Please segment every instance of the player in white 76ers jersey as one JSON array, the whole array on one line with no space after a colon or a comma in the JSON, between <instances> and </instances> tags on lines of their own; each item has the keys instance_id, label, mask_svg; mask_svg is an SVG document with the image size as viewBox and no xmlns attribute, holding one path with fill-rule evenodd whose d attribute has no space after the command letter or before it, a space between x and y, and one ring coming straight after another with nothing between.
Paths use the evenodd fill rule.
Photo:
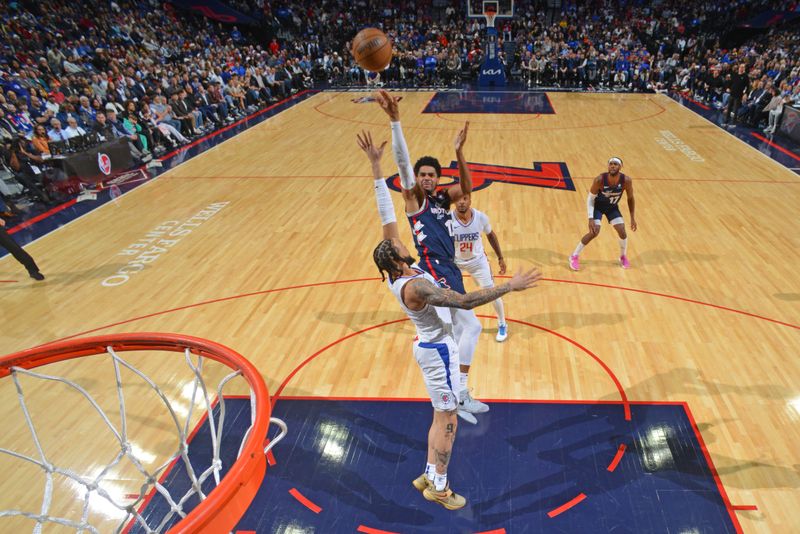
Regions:
<instances>
[{"instance_id":1,"label":"player in white 76ers jersey","mask_svg":"<svg viewBox=\"0 0 800 534\"><path fill-rule=\"evenodd\" d=\"M511 291L521 291L534 286L542 275L535 269L515 275L507 284L464 294L440 287L432 275L418 268L410 254L400 240L393 203L381 171L380 163L386 142L378 147L373 144L371 135L365 133L357 138L359 147L365 152L372 166L375 192L384 238L373 251L373 259L383 279L388 278L389 288L416 328L417 337L413 345L413 352L420 369L433 406L433 420L428 435L426 471L411 483L428 500L439 504L452 511L466 506L466 499L449 489L447 471L457 430L459 397L463 391L457 383L460 364L458 347L453 335L447 308L470 309L489 302Z\"/></svg>"},{"instance_id":2,"label":"player in white 76ers jersey","mask_svg":"<svg viewBox=\"0 0 800 534\"><path fill-rule=\"evenodd\" d=\"M506 266L497 236L492 229L488 216L484 213L471 207L471 195L464 195L456 203L456 208L452 211L454 238L455 244L456 264L461 270L469 273L481 288L489 288L494 287L494 281L487 255L484 250L481 233L485 233L489 242L498 258L501 275L506 273ZM499 298L493 302L498 318L498 332L495 339L499 342L505 341L508 335L507 325L505 319L503 299Z\"/></svg>"}]
</instances>

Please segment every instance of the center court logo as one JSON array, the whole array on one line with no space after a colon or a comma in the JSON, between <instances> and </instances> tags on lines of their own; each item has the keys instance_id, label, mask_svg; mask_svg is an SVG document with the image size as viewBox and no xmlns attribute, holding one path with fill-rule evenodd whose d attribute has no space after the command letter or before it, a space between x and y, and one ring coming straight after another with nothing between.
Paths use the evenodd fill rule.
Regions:
<instances>
[{"instance_id":1,"label":"center court logo","mask_svg":"<svg viewBox=\"0 0 800 534\"><path fill-rule=\"evenodd\" d=\"M575 190L566 162L534 162L532 168L522 168L480 163L469 162L468 165L471 171L474 192L485 188L496 182L509 184L539 187L571 191ZM442 175L439 188L457 184L459 175L456 161L451 161L450 166L442 169ZM387 178L387 186L396 191L401 192L399 175L395 174Z\"/></svg>"}]
</instances>

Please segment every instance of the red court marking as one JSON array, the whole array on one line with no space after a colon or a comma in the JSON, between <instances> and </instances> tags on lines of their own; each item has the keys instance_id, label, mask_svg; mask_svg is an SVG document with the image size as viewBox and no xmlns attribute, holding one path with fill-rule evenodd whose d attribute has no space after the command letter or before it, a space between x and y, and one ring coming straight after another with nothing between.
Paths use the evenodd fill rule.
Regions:
<instances>
[{"instance_id":1,"label":"red court marking","mask_svg":"<svg viewBox=\"0 0 800 534\"><path fill-rule=\"evenodd\" d=\"M631 416L630 403L627 398L625 391L617 377L601 358L585 347L577 342L553 330L524 321L507 318L508 321L536 328L556 336L572 344L594 359L605 371L612 380L616 387L620 395L624 410L626 421L631 421ZM494 316L477 315L479 317L493 319Z\"/></svg>"},{"instance_id":2,"label":"red court marking","mask_svg":"<svg viewBox=\"0 0 800 534\"><path fill-rule=\"evenodd\" d=\"M246 121L256 117L274 108L297 98L309 92L317 92L313 90L307 89L269 106L261 110L255 112L229 125L203 136L188 144L178 148L158 158L157 161L164 161L179 153L195 146L228 130ZM8 233L13 234L76 204L78 198L74 198L47 211L29 219L10 229ZM147 165L142 165L136 169L140 170L144 169ZM151 180L148 178L143 181Z\"/></svg>"},{"instance_id":3,"label":"red court marking","mask_svg":"<svg viewBox=\"0 0 800 534\"><path fill-rule=\"evenodd\" d=\"M257 532L248 530L249 531L239 530L238 530L234 533L237 534L257 534Z\"/></svg>"},{"instance_id":4,"label":"red court marking","mask_svg":"<svg viewBox=\"0 0 800 534\"><path fill-rule=\"evenodd\" d=\"M376 278L361 278L363 279L342 280L336 281L312 283L260 291L209 300L152 313L145 315L124 320L74 334L57 340L61 341L70 339L112 327L162 315L174 312L198 307L210 304L238 299L253 296L261 295L288 290L321 286L379 280Z\"/></svg>"},{"instance_id":5,"label":"red court marking","mask_svg":"<svg viewBox=\"0 0 800 534\"><path fill-rule=\"evenodd\" d=\"M757 511L758 507L755 505L732 505L732 509L738 511Z\"/></svg>"},{"instance_id":6,"label":"red court marking","mask_svg":"<svg viewBox=\"0 0 800 534\"><path fill-rule=\"evenodd\" d=\"M586 495L584 493L580 493L580 494L571 500L564 504L550 511L547 515L551 518L553 518L570 509L581 502L586 499Z\"/></svg>"},{"instance_id":7,"label":"red court marking","mask_svg":"<svg viewBox=\"0 0 800 534\"><path fill-rule=\"evenodd\" d=\"M751 132L751 135L764 142L783 153L789 156L798 161L800 161L800 156L797 155L783 147L775 143L762 135L755 132Z\"/></svg>"},{"instance_id":8,"label":"red court marking","mask_svg":"<svg viewBox=\"0 0 800 534\"><path fill-rule=\"evenodd\" d=\"M338 344L351 338L366 332L372 330L393 324L408 321L407 317L403 318L386 322L357 331L330 343L307 358L302 362L292 371L288 375L277 389L272 398L273 409L278 399L290 380L306 365L328 349Z\"/></svg>"},{"instance_id":9,"label":"red court marking","mask_svg":"<svg viewBox=\"0 0 800 534\"><path fill-rule=\"evenodd\" d=\"M299 492L296 488L293 488L288 491L294 498L313 512L319 514L322 508L315 504Z\"/></svg>"},{"instance_id":10,"label":"red court marking","mask_svg":"<svg viewBox=\"0 0 800 534\"><path fill-rule=\"evenodd\" d=\"M0 280L0 283L15 283L18 281L14 280Z\"/></svg>"},{"instance_id":11,"label":"red court marking","mask_svg":"<svg viewBox=\"0 0 800 534\"><path fill-rule=\"evenodd\" d=\"M273 104L261 110L259 110L215 131L201 137L158 158L159 161L164 161L179 153L189 149L207 140L217 136L245 122L261 115L276 107L286 103L310 92L317 92L312 90L307 89Z\"/></svg>"},{"instance_id":12,"label":"red court marking","mask_svg":"<svg viewBox=\"0 0 800 534\"><path fill-rule=\"evenodd\" d=\"M357 531L367 534L400 534L395 532L387 531L376 529L362 525L358 526Z\"/></svg>"},{"instance_id":13,"label":"red court marking","mask_svg":"<svg viewBox=\"0 0 800 534\"><path fill-rule=\"evenodd\" d=\"M494 530L481 532L475 534L506 534L506 532L504 528Z\"/></svg>"},{"instance_id":14,"label":"red court marking","mask_svg":"<svg viewBox=\"0 0 800 534\"><path fill-rule=\"evenodd\" d=\"M631 414L630 405L625 392L621 384L611 369L596 355L588 349L575 341L559 333L544 327L524 321L512 319L507 317L507 321L524 325L544 331L554 335L570 343L578 348L591 357L601 365L616 386L622 400L625 416L625 420L631 420ZM409 321L409 318L403 318L374 325L352 333L346 336L332 342L314 353L298 365L283 381L276 391L272 398L273 409L280 397L282 392L291 380L301 369L328 349L340 343L363 333L379 328L393 324ZM477 317L491 319L495 316L477 315Z\"/></svg>"},{"instance_id":15,"label":"red court marking","mask_svg":"<svg viewBox=\"0 0 800 534\"><path fill-rule=\"evenodd\" d=\"M475 128L474 131L519 131L532 132L552 130L565 130L599 128L603 128L636 122L652 118L667 111L665 107L653 100L648 99L643 100L657 106L660 110L652 114L621 121L598 124L556 127L532 128ZM336 97L331 99L316 105L313 109L320 114L333 119L359 124L381 127L385 127L385 122L374 122L364 121L336 115L326 112L319 108L333 101ZM452 130L450 128L415 126L409 126L407 125L403 128L417 130Z\"/></svg>"},{"instance_id":16,"label":"red court marking","mask_svg":"<svg viewBox=\"0 0 800 534\"><path fill-rule=\"evenodd\" d=\"M698 426L687 403L683 403L685 412L688 418L713 477L723 501L728 511L729 515L736 530L737 534L742 534L742 529L731 503L712 460L711 456L705 444Z\"/></svg>"},{"instance_id":17,"label":"red court marking","mask_svg":"<svg viewBox=\"0 0 800 534\"><path fill-rule=\"evenodd\" d=\"M608 472L613 472L617 467L621 460L626 450L626 444L620 444L616 454L612 461L607 468Z\"/></svg>"},{"instance_id":18,"label":"red court marking","mask_svg":"<svg viewBox=\"0 0 800 534\"><path fill-rule=\"evenodd\" d=\"M572 284L583 285L606 288L645 294L667 298L701 305L731 312L767 321L800 330L800 326L744 311L692 299L646 290L606 284L557 279L543 278L542 280L551 282Z\"/></svg>"},{"instance_id":19,"label":"red court marking","mask_svg":"<svg viewBox=\"0 0 800 534\"><path fill-rule=\"evenodd\" d=\"M540 112L535 114L525 114L527 116L518 120L512 120L500 122L486 122L474 121L471 117L469 120L471 128L473 124L491 124L496 125L517 124L538 119L542 116ZM442 113L435 113L435 116L441 120L448 122L454 122L463 124L466 120L460 119L450 118L442 115ZM468 114L472 115L474 113L466 112L461 112L454 115L464 114Z\"/></svg>"},{"instance_id":20,"label":"red court marking","mask_svg":"<svg viewBox=\"0 0 800 534\"><path fill-rule=\"evenodd\" d=\"M267 462L269 466L273 466L277 463L272 451L271 449L267 454Z\"/></svg>"},{"instance_id":21,"label":"red court marking","mask_svg":"<svg viewBox=\"0 0 800 534\"><path fill-rule=\"evenodd\" d=\"M77 202L77 198L75 198L57 206L51 209L23 222L8 230L8 234L13 234L38 222L76 204Z\"/></svg>"}]
</instances>

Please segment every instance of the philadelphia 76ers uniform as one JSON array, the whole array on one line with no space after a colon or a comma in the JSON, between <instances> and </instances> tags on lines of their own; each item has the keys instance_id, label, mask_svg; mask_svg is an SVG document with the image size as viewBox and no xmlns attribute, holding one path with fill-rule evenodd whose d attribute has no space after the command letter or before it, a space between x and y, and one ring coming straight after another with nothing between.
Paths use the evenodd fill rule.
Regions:
<instances>
[{"instance_id":1,"label":"philadelphia 76ers uniform","mask_svg":"<svg viewBox=\"0 0 800 534\"><path fill-rule=\"evenodd\" d=\"M461 389L459 381L459 368L460 364L458 349L452 333L452 325L442 318L449 315L448 310L427 305L421 310L415 311L408 308L403 301L402 294L403 287L411 280L422 278L436 285L436 282L429 273L415 268L415 275L388 280L390 289L397 299L402 309L415 325L417 336L413 346L414 355L421 370L434 409L442 411L456 411L459 401L458 393Z\"/></svg>"},{"instance_id":2,"label":"philadelphia 76ers uniform","mask_svg":"<svg viewBox=\"0 0 800 534\"><path fill-rule=\"evenodd\" d=\"M456 259L455 263L461 270L469 273L476 281L481 288L493 287L494 283L489 262L484 250L481 234L490 234L492 230L488 216L479 210L471 209L472 216L470 222L466 225L461 222L453 210L452 215L452 223L454 238Z\"/></svg>"},{"instance_id":3,"label":"philadelphia 76ers uniform","mask_svg":"<svg viewBox=\"0 0 800 534\"><path fill-rule=\"evenodd\" d=\"M602 186L595 200L595 205L593 217L598 226L601 222L604 214L611 224L614 225L623 223L624 221L618 205L625 187L626 175L620 173L618 183L614 185L609 184L609 173L602 173Z\"/></svg>"},{"instance_id":4,"label":"philadelphia 76ers uniform","mask_svg":"<svg viewBox=\"0 0 800 534\"><path fill-rule=\"evenodd\" d=\"M415 213L407 215L412 232L416 249L420 258L419 263L420 268L432 275L438 284L442 287L450 289L462 294L465 293L461 272L455 264L455 251L452 232L452 221L449 209L450 205L449 195L445 192L438 192L434 195L426 194L420 209Z\"/></svg>"}]
</instances>

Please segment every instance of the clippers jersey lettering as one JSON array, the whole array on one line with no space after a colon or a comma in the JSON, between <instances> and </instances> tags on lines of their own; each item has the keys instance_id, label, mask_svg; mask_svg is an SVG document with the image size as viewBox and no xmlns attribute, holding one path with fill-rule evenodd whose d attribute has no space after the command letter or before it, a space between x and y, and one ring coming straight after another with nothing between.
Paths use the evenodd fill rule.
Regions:
<instances>
[{"instance_id":1,"label":"clippers jersey lettering","mask_svg":"<svg viewBox=\"0 0 800 534\"><path fill-rule=\"evenodd\" d=\"M618 184L612 186L609 182L609 177L608 173L602 173L602 186L596 199L596 208L601 209L612 206L616 206L619 202L624 191L626 176L620 172Z\"/></svg>"},{"instance_id":2,"label":"clippers jersey lettering","mask_svg":"<svg viewBox=\"0 0 800 534\"><path fill-rule=\"evenodd\" d=\"M390 289L398 301L402 310L406 313L415 326L420 342L436 342L452 335L452 327L450 322L444 320L445 314L450 310L437 308L427 304L423 309L415 311L408 308L403 301L402 294L403 287L411 280L422 278L437 286L435 279L429 274L415 267L413 267L416 274L412 276L398 278L387 282Z\"/></svg>"},{"instance_id":3,"label":"clippers jersey lettering","mask_svg":"<svg viewBox=\"0 0 800 534\"><path fill-rule=\"evenodd\" d=\"M458 218L455 210L452 212L456 259L456 263L460 266L462 262L466 262L475 258L485 256L481 233L490 234L492 231L487 215L475 209L471 209L472 217L469 223L465 225Z\"/></svg>"}]
</instances>

